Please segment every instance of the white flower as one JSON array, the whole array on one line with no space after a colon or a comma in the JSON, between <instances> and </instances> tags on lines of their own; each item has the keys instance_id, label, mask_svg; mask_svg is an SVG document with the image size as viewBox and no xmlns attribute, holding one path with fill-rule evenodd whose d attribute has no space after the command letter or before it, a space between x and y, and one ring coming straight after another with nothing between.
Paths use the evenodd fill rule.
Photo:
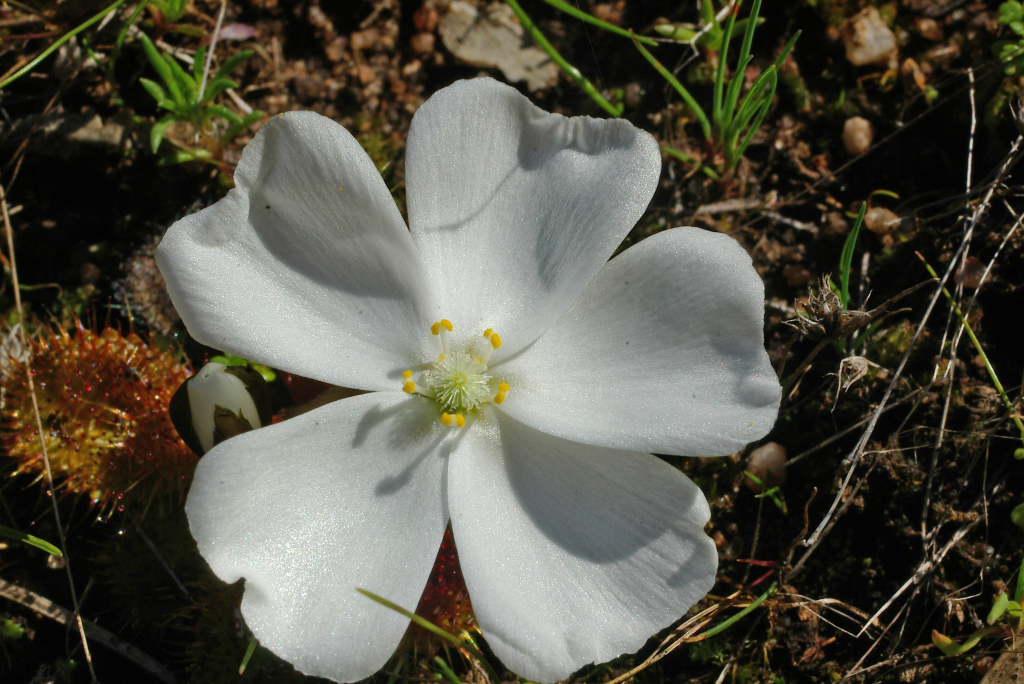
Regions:
<instances>
[{"instance_id":1,"label":"white flower","mask_svg":"<svg viewBox=\"0 0 1024 684\"><path fill-rule=\"evenodd\" d=\"M409 622L354 591L359 586L411 609L418 603L449 518L478 624L495 654L515 673L542 683L562 679L584 665L638 650L651 635L680 618L714 584L716 548L702 531L710 512L701 491L675 468L648 453L701 456L733 453L771 429L781 394L763 345L763 287L743 249L728 237L690 228L666 230L607 260L645 210L660 178L660 154L655 139L626 122L546 114L513 89L489 79L458 82L434 94L414 116L407 142L408 229L373 163L343 127L312 112L291 112L270 120L246 148L235 174L236 187L222 201L171 226L156 255L177 309L196 340L255 361L341 386L373 391L222 442L200 461L186 506L192 533L214 572L227 583L246 578L242 615L261 643L306 673L352 682L376 672L392 654Z\"/></svg>"}]
</instances>

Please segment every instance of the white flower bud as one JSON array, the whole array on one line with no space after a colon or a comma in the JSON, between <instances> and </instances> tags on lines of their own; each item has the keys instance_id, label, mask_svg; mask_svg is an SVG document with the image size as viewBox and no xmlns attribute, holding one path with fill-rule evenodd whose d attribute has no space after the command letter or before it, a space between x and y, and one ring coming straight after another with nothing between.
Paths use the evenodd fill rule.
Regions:
<instances>
[{"instance_id":1,"label":"white flower bud","mask_svg":"<svg viewBox=\"0 0 1024 684\"><path fill-rule=\"evenodd\" d=\"M212 362L202 368L188 383L187 388L193 426L205 453L215 445L214 435L216 430L215 415L218 408L224 408L245 419L254 430L262 426L256 406L245 385L239 378L226 372L227 368L224 364Z\"/></svg>"},{"instance_id":2,"label":"white flower bud","mask_svg":"<svg viewBox=\"0 0 1024 684\"><path fill-rule=\"evenodd\" d=\"M171 417L183 440L197 453L204 454L222 441L243 432L262 427L270 422L270 404L268 388L259 374L243 366L231 366L211 361L177 390L171 402Z\"/></svg>"}]
</instances>

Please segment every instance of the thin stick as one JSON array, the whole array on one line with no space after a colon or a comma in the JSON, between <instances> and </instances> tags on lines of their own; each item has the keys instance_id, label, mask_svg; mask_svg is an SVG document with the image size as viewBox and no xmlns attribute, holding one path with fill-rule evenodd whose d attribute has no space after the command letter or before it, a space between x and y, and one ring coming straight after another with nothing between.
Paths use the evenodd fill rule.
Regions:
<instances>
[{"instance_id":1,"label":"thin stick","mask_svg":"<svg viewBox=\"0 0 1024 684\"><path fill-rule=\"evenodd\" d=\"M92 683L98 681L94 670L83 621L81 616L71 569L71 560L67 551L64 534L64 529L60 516L53 480L35 388L30 358L26 358L24 364L36 422L37 430L43 461L46 482L58 533L58 539L64 559L64 567L66 572L76 621ZM21 300L12 229L3 187L0 183L0 207L2 211L8 249L11 274L16 307L19 319L19 329L23 350L29 348L27 335L25 331L23 309Z\"/></svg>"},{"instance_id":2,"label":"thin stick","mask_svg":"<svg viewBox=\"0 0 1024 684\"><path fill-rule=\"evenodd\" d=\"M199 111L207 82L214 52L225 13L227 0L222 0L221 8L219 13L211 39L210 45L206 55L203 74L200 85L196 101L197 105L196 118L196 142L198 145L199 137L199 127L198 123Z\"/></svg>"}]
</instances>

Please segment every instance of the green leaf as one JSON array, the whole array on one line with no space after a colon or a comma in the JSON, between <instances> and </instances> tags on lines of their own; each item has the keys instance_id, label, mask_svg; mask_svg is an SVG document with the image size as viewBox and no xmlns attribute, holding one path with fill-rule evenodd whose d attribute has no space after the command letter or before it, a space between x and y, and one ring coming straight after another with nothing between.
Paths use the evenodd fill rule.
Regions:
<instances>
[{"instance_id":1,"label":"green leaf","mask_svg":"<svg viewBox=\"0 0 1024 684\"><path fill-rule=\"evenodd\" d=\"M1010 603L1009 598L1005 592L1001 592L995 599L992 607L986 619L986 623L989 625L993 625L1006 611Z\"/></svg>"},{"instance_id":2,"label":"green leaf","mask_svg":"<svg viewBox=\"0 0 1024 684\"><path fill-rule=\"evenodd\" d=\"M64 557L59 548L43 540L31 535L0 525L0 535L9 538L17 540L37 548L57 557Z\"/></svg>"},{"instance_id":3,"label":"green leaf","mask_svg":"<svg viewBox=\"0 0 1024 684\"><path fill-rule=\"evenodd\" d=\"M224 62L218 70L214 73L213 80L229 77L236 67L245 62L252 56L253 50L241 50Z\"/></svg>"},{"instance_id":4,"label":"green leaf","mask_svg":"<svg viewBox=\"0 0 1024 684\"><path fill-rule=\"evenodd\" d=\"M201 82L203 72L205 64L207 45L203 44L197 50L194 56L193 67L193 76L196 83Z\"/></svg>"},{"instance_id":5,"label":"green leaf","mask_svg":"<svg viewBox=\"0 0 1024 684\"><path fill-rule=\"evenodd\" d=\"M178 85L171 69L164 57L158 52L155 46L146 34L140 33L140 41L142 42L144 51L149 61L164 82L171 97L178 106L185 104L182 98L181 90Z\"/></svg>"},{"instance_id":6,"label":"green leaf","mask_svg":"<svg viewBox=\"0 0 1024 684\"><path fill-rule=\"evenodd\" d=\"M190 110L194 110L196 106L196 102L198 86L195 79L185 71L173 56L167 55L165 58L182 92L183 98L187 104Z\"/></svg>"},{"instance_id":7,"label":"green leaf","mask_svg":"<svg viewBox=\"0 0 1024 684\"><path fill-rule=\"evenodd\" d=\"M232 110L225 105L211 104L203 109L202 121L208 121L211 116L217 116L227 121L232 124L239 124L243 119Z\"/></svg>"},{"instance_id":8,"label":"green leaf","mask_svg":"<svg viewBox=\"0 0 1024 684\"><path fill-rule=\"evenodd\" d=\"M250 126L263 118L263 112L260 110L254 110L252 113L246 116L239 122L230 127L226 133L222 136L220 140L222 144L226 144L233 140L237 135Z\"/></svg>"},{"instance_id":9,"label":"green leaf","mask_svg":"<svg viewBox=\"0 0 1024 684\"><path fill-rule=\"evenodd\" d=\"M210 151L200 148L190 150L179 150L169 155L160 158L158 161L158 166L166 166L193 161L207 161L213 158Z\"/></svg>"},{"instance_id":10,"label":"green leaf","mask_svg":"<svg viewBox=\"0 0 1024 684\"><path fill-rule=\"evenodd\" d=\"M209 102L226 89L239 87L236 82L225 78L219 78L207 83L202 99L200 104L205 104Z\"/></svg>"},{"instance_id":11,"label":"green leaf","mask_svg":"<svg viewBox=\"0 0 1024 684\"><path fill-rule=\"evenodd\" d=\"M1014 508L1011 514L1011 521L1020 528L1024 528L1024 502Z\"/></svg>"},{"instance_id":12,"label":"green leaf","mask_svg":"<svg viewBox=\"0 0 1024 684\"><path fill-rule=\"evenodd\" d=\"M179 119L175 114L169 114L154 123L150 131L150 140L151 148L154 154L158 151L167 128Z\"/></svg>"},{"instance_id":13,"label":"green leaf","mask_svg":"<svg viewBox=\"0 0 1024 684\"><path fill-rule=\"evenodd\" d=\"M159 107L172 111L176 111L177 107L176 103L169 98L163 88L154 81L144 78L138 79L142 85L154 99Z\"/></svg>"},{"instance_id":14,"label":"green leaf","mask_svg":"<svg viewBox=\"0 0 1024 684\"><path fill-rule=\"evenodd\" d=\"M867 207L866 202L863 202L857 218L853 227L845 242L840 258L839 270L840 290L839 294L840 300L844 308L848 308L849 302L849 291L850 273L852 265L853 253L866 211Z\"/></svg>"},{"instance_id":15,"label":"green leaf","mask_svg":"<svg viewBox=\"0 0 1024 684\"><path fill-rule=\"evenodd\" d=\"M637 49L658 72L680 95L697 118L700 124L706 140L710 141L712 137L712 128L704 111L685 87L645 48L635 39L634 44Z\"/></svg>"},{"instance_id":16,"label":"green leaf","mask_svg":"<svg viewBox=\"0 0 1024 684\"><path fill-rule=\"evenodd\" d=\"M1012 22L1024 19L1024 8L1021 3L1014 0L1009 0L1000 5L998 9L999 17L999 23L1008 25Z\"/></svg>"}]
</instances>

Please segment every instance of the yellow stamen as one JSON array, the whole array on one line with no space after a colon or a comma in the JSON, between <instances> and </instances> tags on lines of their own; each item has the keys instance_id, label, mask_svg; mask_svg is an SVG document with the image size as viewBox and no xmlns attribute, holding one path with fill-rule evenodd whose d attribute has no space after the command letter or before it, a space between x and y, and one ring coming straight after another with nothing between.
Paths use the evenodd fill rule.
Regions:
<instances>
[{"instance_id":1,"label":"yellow stamen","mask_svg":"<svg viewBox=\"0 0 1024 684\"><path fill-rule=\"evenodd\" d=\"M465 417L460 413L455 415L456 426L460 428L465 425Z\"/></svg>"},{"instance_id":2,"label":"yellow stamen","mask_svg":"<svg viewBox=\"0 0 1024 684\"><path fill-rule=\"evenodd\" d=\"M449 332L453 331L453 327L452 323L448 320L447 319L443 319L440 321L440 325L445 327Z\"/></svg>"},{"instance_id":3,"label":"yellow stamen","mask_svg":"<svg viewBox=\"0 0 1024 684\"><path fill-rule=\"evenodd\" d=\"M408 380L412 377L413 373L411 370L407 370L403 372L402 377L407 380Z\"/></svg>"},{"instance_id":4,"label":"yellow stamen","mask_svg":"<svg viewBox=\"0 0 1024 684\"><path fill-rule=\"evenodd\" d=\"M483 333L484 338L489 338L492 333L493 333L493 329L491 328L487 328Z\"/></svg>"},{"instance_id":5,"label":"yellow stamen","mask_svg":"<svg viewBox=\"0 0 1024 684\"><path fill-rule=\"evenodd\" d=\"M446 412L442 414L441 419L442 424L446 426L450 426L453 421L453 417Z\"/></svg>"},{"instance_id":6,"label":"yellow stamen","mask_svg":"<svg viewBox=\"0 0 1024 684\"><path fill-rule=\"evenodd\" d=\"M439 335L440 329L440 323L438 322L434 322L436 323L433 323L430 329L432 334L436 336L437 335Z\"/></svg>"},{"instance_id":7,"label":"yellow stamen","mask_svg":"<svg viewBox=\"0 0 1024 684\"><path fill-rule=\"evenodd\" d=\"M438 356L438 361L444 361L445 359L445 353L444 355L443 353Z\"/></svg>"},{"instance_id":8,"label":"yellow stamen","mask_svg":"<svg viewBox=\"0 0 1024 684\"><path fill-rule=\"evenodd\" d=\"M505 393L509 391L510 387L507 383L503 382L501 382L499 386L499 392Z\"/></svg>"},{"instance_id":9,"label":"yellow stamen","mask_svg":"<svg viewBox=\"0 0 1024 684\"><path fill-rule=\"evenodd\" d=\"M500 348L501 344L501 337L496 333L492 333L489 338L493 348L496 349Z\"/></svg>"},{"instance_id":10,"label":"yellow stamen","mask_svg":"<svg viewBox=\"0 0 1024 684\"><path fill-rule=\"evenodd\" d=\"M410 394L414 393L416 387L414 382L408 380L403 387L403 391Z\"/></svg>"},{"instance_id":11,"label":"yellow stamen","mask_svg":"<svg viewBox=\"0 0 1024 684\"><path fill-rule=\"evenodd\" d=\"M503 392L499 392L494 398L493 400L495 404L502 404L506 397L506 394Z\"/></svg>"}]
</instances>

